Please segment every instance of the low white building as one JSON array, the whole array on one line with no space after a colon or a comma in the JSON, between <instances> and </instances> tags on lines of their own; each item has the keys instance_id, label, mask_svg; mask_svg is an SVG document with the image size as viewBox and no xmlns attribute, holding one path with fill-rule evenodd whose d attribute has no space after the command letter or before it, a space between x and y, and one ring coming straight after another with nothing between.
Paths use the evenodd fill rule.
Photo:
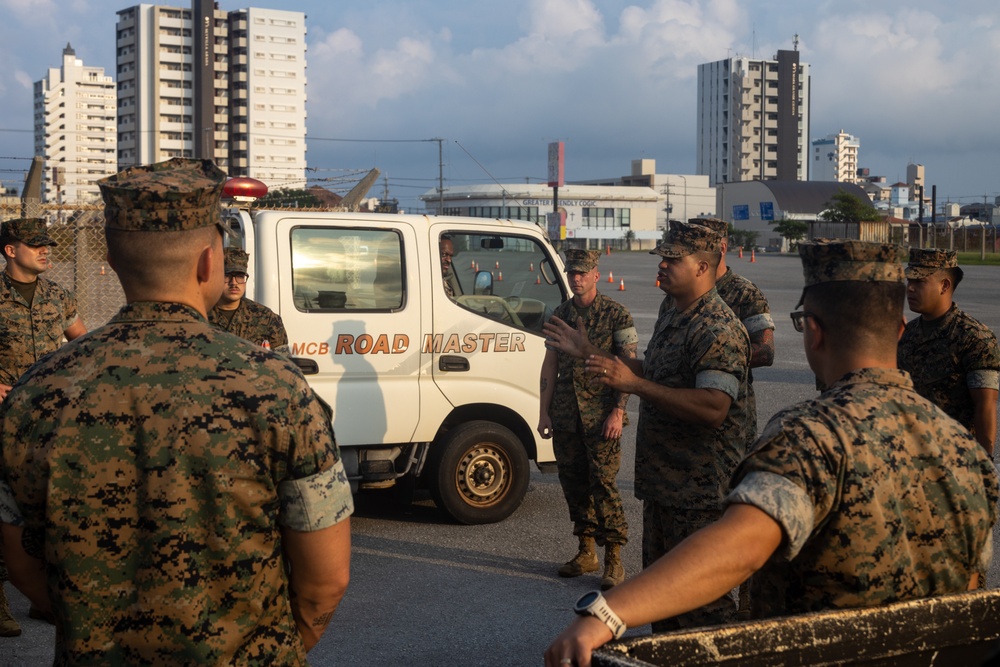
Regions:
<instances>
[{"instance_id":1,"label":"low white building","mask_svg":"<svg viewBox=\"0 0 1000 667\"><path fill-rule=\"evenodd\" d=\"M546 225L546 215L559 210L565 214L566 239L578 247L600 249L608 246L650 249L660 242L669 220L683 220L714 215L716 194L706 175L656 174L655 159L632 160L632 172L626 176L571 182L558 189L558 202L554 201L554 189L545 184L491 184L445 187L443 193L432 189L420 197L429 213L478 217L525 219Z\"/></svg>"}]
</instances>

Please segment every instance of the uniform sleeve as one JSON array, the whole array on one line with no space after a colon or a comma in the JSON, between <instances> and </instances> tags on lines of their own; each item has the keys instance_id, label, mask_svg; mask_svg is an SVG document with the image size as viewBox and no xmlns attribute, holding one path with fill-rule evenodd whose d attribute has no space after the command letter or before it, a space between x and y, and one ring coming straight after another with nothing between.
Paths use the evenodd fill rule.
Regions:
<instances>
[{"instance_id":1,"label":"uniform sleeve","mask_svg":"<svg viewBox=\"0 0 1000 667\"><path fill-rule=\"evenodd\" d=\"M749 357L749 340L738 323L734 326L720 329L705 327L695 337L688 352L694 360L695 388L715 388L726 392L734 400L738 399L740 386L746 377Z\"/></svg>"},{"instance_id":2,"label":"uniform sleeve","mask_svg":"<svg viewBox=\"0 0 1000 667\"><path fill-rule=\"evenodd\" d=\"M726 501L752 504L767 513L781 525L785 535L782 554L786 558L790 559L797 555L815 528L823 523L834 507L837 497L837 481L836 458L816 442L816 437L807 426L796 420L782 420L780 414L769 422L754 449L739 466L732 480L733 489Z\"/></svg>"},{"instance_id":3,"label":"uniform sleeve","mask_svg":"<svg viewBox=\"0 0 1000 667\"><path fill-rule=\"evenodd\" d=\"M997 389L1000 382L1000 350L998 346L996 336L985 327L970 329L964 338L966 342L961 351L961 366L966 375L968 388L988 388Z\"/></svg>"},{"instance_id":4,"label":"uniform sleeve","mask_svg":"<svg viewBox=\"0 0 1000 667\"><path fill-rule=\"evenodd\" d=\"M279 520L281 524L294 530L309 532L332 526L351 515L354 508L350 487L332 430L329 407L302 381L298 389L299 403L292 416L294 423L291 428L292 441L289 446L288 475L277 485L281 505Z\"/></svg>"},{"instance_id":5,"label":"uniform sleeve","mask_svg":"<svg viewBox=\"0 0 1000 667\"><path fill-rule=\"evenodd\" d=\"M620 306L615 321L612 335L614 346L614 352L621 355L625 350L627 346L635 346L638 342L638 334L632 318L629 312L624 306Z\"/></svg>"}]
</instances>

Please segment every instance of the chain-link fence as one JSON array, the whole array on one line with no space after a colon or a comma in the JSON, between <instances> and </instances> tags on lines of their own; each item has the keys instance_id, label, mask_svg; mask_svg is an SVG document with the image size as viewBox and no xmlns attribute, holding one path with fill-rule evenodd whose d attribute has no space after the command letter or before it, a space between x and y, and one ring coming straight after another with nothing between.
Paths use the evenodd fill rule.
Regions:
<instances>
[{"instance_id":1,"label":"chain-link fence","mask_svg":"<svg viewBox=\"0 0 1000 667\"><path fill-rule=\"evenodd\" d=\"M58 244L50 253L51 267L43 276L76 293L80 316L89 330L105 324L125 303L124 295L116 276L107 264L104 225L103 204L60 205L16 202L0 205L0 221L20 217L42 218L49 222L49 233Z\"/></svg>"}]
</instances>

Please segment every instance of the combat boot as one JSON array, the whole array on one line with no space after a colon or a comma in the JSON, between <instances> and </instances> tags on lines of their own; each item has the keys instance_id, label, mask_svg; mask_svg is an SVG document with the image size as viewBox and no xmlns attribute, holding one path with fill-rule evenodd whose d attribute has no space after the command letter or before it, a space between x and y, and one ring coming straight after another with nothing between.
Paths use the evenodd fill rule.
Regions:
<instances>
[{"instance_id":1,"label":"combat boot","mask_svg":"<svg viewBox=\"0 0 1000 667\"><path fill-rule=\"evenodd\" d=\"M564 577L577 577L590 572L594 572L598 570L598 562L596 552L596 544L594 539L590 537L579 537L579 551L571 560L561 566L558 571L559 576Z\"/></svg>"},{"instance_id":2,"label":"combat boot","mask_svg":"<svg viewBox=\"0 0 1000 667\"><path fill-rule=\"evenodd\" d=\"M606 544L605 551L605 566L601 583L601 590L607 590L623 582L625 577L624 569L621 558L621 544Z\"/></svg>"},{"instance_id":3,"label":"combat boot","mask_svg":"<svg viewBox=\"0 0 1000 667\"><path fill-rule=\"evenodd\" d=\"M22 631L19 625L12 615L9 606L4 588L3 582L0 582L0 637L15 637L21 635Z\"/></svg>"}]
</instances>

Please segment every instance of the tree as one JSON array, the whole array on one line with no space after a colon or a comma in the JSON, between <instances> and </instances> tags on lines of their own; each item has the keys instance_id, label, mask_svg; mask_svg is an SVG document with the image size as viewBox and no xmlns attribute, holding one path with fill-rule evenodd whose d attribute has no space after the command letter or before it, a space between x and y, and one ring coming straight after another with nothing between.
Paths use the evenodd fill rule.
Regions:
<instances>
[{"instance_id":1,"label":"tree","mask_svg":"<svg viewBox=\"0 0 1000 667\"><path fill-rule=\"evenodd\" d=\"M808 231L808 223L802 221L784 218L780 220L770 222L769 224L774 225L775 231L789 242L790 250L799 241L805 237Z\"/></svg>"},{"instance_id":2,"label":"tree","mask_svg":"<svg viewBox=\"0 0 1000 667\"><path fill-rule=\"evenodd\" d=\"M730 230L729 232L734 241L734 246L739 248L750 249L756 245L756 241L759 236L759 232L747 230L740 230L733 228L730 223Z\"/></svg>"},{"instance_id":3,"label":"tree","mask_svg":"<svg viewBox=\"0 0 1000 667\"><path fill-rule=\"evenodd\" d=\"M880 221L882 217L878 210L873 206L870 201L864 200L841 189L825 205L826 209L817 216L822 220L829 222L842 223L855 223L865 221Z\"/></svg>"}]
</instances>

